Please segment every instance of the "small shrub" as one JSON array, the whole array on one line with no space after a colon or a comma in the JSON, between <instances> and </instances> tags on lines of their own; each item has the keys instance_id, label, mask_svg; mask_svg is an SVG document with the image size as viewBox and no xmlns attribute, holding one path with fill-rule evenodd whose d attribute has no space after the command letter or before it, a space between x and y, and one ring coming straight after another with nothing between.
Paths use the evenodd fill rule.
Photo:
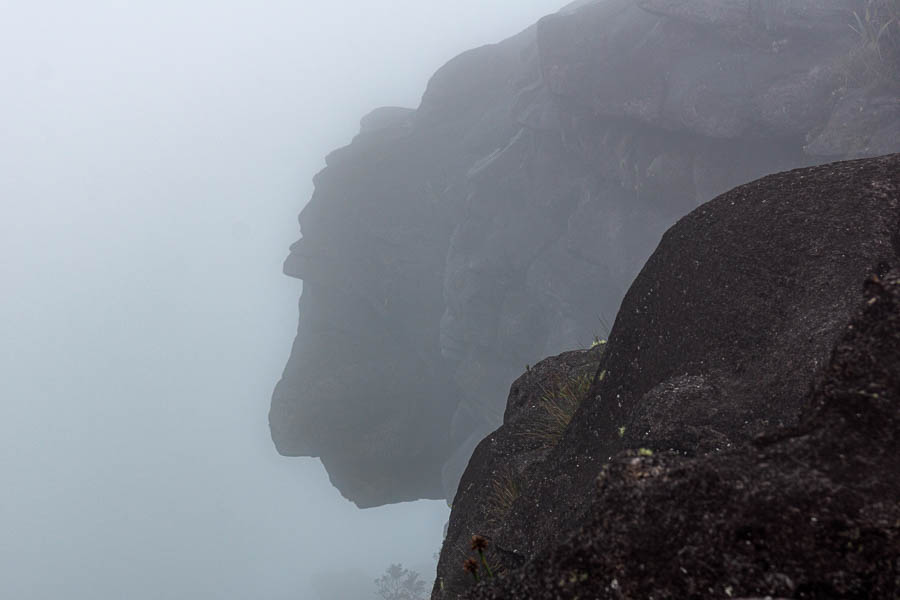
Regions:
<instances>
[{"instance_id":1,"label":"small shrub","mask_svg":"<svg viewBox=\"0 0 900 600\"><path fill-rule=\"evenodd\" d=\"M392 564L380 578L375 580L376 588L376 595L382 600L425 600L427 594L426 585L417 572L403 568L401 564Z\"/></svg>"}]
</instances>

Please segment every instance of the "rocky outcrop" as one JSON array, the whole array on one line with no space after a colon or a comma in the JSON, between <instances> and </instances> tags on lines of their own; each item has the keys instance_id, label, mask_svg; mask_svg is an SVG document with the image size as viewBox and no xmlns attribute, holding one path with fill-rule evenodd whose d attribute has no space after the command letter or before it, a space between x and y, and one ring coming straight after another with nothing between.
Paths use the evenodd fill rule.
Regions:
<instances>
[{"instance_id":1,"label":"rocky outcrop","mask_svg":"<svg viewBox=\"0 0 900 600\"><path fill-rule=\"evenodd\" d=\"M768 173L830 160L900 151L897 85L885 68L873 69L860 35L850 28L859 0L763 0L705 1L606 0L578 3L504 43L472 50L451 61L432 78L417 110L381 109L364 120L360 135L348 146L332 154L300 219L304 238L293 246L284 271L305 281L297 340L273 399L270 420L274 442L282 454L320 456L337 488L362 506L419 498L451 497L475 444L500 424L506 390L525 365L565 350L587 346L618 309L624 293L665 231L676 219L725 190Z\"/></svg>"},{"instance_id":2,"label":"rocky outcrop","mask_svg":"<svg viewBox=\"0 0 900 600\"><path fill-rule=\"evenodd\" d=\"M513 136L513 122L500 108L512 101L511 77L522 67L519 57L533 31L496 47L474 50L453 60L435 76L418 111L399 108L380 109L363 118L360 133L351 145L329 154L326 168L315 177L315 193L299 218L304 237L293 246L284 267L287 274L304 280L298 334L283 376L274 392L270 417L271 434L280 454L320 457L336 487L360 506L446 496L441 479L441 469L460 441L451 439L450 426L461 400L454 378L454 363L441 354L439 326L444 308L444 268L454 228L465 212L465 173L476 161Z\"/></svg>"},{"instance_id":3,"label":"rocky outcrop","mask_svg":"<svg viewBox=\"0 0 900 600\"><path fill-rule=\"evenodd\" d=\"M539 392L554 379L545 374L572 365L572 354L549 359L519 378L512 387L503 426L480 443L459 486L439 566L435 598L452 598L471 587L471 579L458 566L473 533L491 538L491 559L511 571L527 561L538 561L566 542L580 525L600 518L600 527L633 525L622 552L647 552L645 575L629 571L635 580L646 577L650 588L633 587L621 597L706 597L707 583L689 592L673 583L671 571L663 587L655 588L651 574L677 554L686 537L664 526L691 528L713 504L720 518L732 514L734 527L748 526L755 543L769 544L784 553L780 537L759 541L761 522L773 515L762 511L751 521L736 502L753 503L766 493L769 475L783 483L793 477L790 495L776 499L783 507L794 501L799 511L788 510L763 529L773 532L800 518L818 498L824 502L842 481L821 482L816 469L846 469L831 449L827 465L802 459L785 472L773 472L770 458L747 445L764 434L797 425L804 403L812 407L803 429L807 436L821 417L822 391L804 402L812 380L828 363L829 352L859 303L859 283L871 274L879 282L900 259L900 154L887 157L832 164L770 176L738 188L696 209L669 230L626 295L602 359L576 353L577 360L595 363L594 378L570 424L550 448L537 453L521 444L541 428L529 414L549 401ZM854 387L871 377L873 394L898 394L896 373L883 379L887 363L870 372L845 371L833 358L827 372L836 377L852 376ZM865 461L876 454L886 461L866 477L871 485L890 472L892 439L882 439L882 429L870 432L880 449L873 453L860 446L845 454L846 461ZM709 577L742 593L785 594L786 587L736 575L730 580L724 567ZM664 482L652 493L670 497L656 509L648 498L627 504L624 497L645 488L620 488L623 482L647 478ZM515 499L503 505L503 519L491 519L497 480L515 482ZM874 341L896 351L899 315L875 311L889 320L873 326L886 339ZM737 496L719 496L717 468L726 469L742 477L722 486L747 485ZM893 306L881 294L900 294L900 281L889 291L879 283L870 305ZM597 571L599 563L589 568L593 587L603 573L625 585L617 570ZM639 564L599 542L595 547L620 558L629 570ZM717 456L740 448L728 457L679 462L676 456ZM499 592L484 592L484 597L556 597ZM698 542L706 553L717 549L716 541ZM695 563L671 563L698 571L700 552ZM809 574L816 562L810 558L799 570ZM720 531L719 521L695 536ZM777 455L787 460L791 453L778 446ZM602 473L602 494L596 493L597 477ZM844 337L861 335L855 324ZM696 502L680 513L677 503ZM720 585L709 597L725 597ZM819 452L806 441L803 452ZM650 522L660 518L664 529Z\"/></svg>"},{"instance_id":4,"label":"rocky outcrop","mask_svg":"<svg viewBox=\"0 0 900 600\"><path fill-rule=\"evenodd\" d=\"M900 436L900 271L894 270L882 278L873 275L866 283L866 303L842 334L813 391L803 399L806 411L799 426L755 440L750 446L693 459L683 459L671 453L649 456L633 452L620 454L601 472L581 529L551 552L537 557L526 567L465 593L468 599L568 599L781 597L785 598L894 600L900 593Z\"/></svg>"}]
</instances>

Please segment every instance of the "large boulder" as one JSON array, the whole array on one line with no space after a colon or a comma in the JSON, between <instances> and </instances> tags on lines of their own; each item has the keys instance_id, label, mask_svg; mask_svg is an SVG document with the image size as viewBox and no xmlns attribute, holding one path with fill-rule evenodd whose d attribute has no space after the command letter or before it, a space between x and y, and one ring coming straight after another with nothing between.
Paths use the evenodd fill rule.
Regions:
<instances>
[{"instance_id":1,"label":"large boulder","mask_svg":"<svg viewBox=\"0 0 900 600\"><path fill-rule=\"evenodd\" d=\"M553 378L542 375L573 364L570 355L549 359L517 380L510 395L503 426L480 442L456 495L438 570L442 583L434 598L454 598L471 585L458 561L473 534L489 536L496 561L509 569L546 554L590 518L597 478L613 457L626 450L699 457L739 448L766 432L796 425L811 381L828 363L830 352L859 303L859 286L869 276L884 277L892 265L900 265L900 153L886 157L831 164L773 175L739 187L694 210L668 231L626 295L601 359L580 356L579 361L595 363L592 387L582 398L572 420L551 446L537 453L522 444L543 427L527 411L540 411L548 399L533 391L523 404L520 390L554 388ZM502 520L489 519L497 476L515 482L516 498L505 506Z\"/></svg>"},{"instance_id":2,"label":"large boulder","mask_svg":"<svg viewBox=\"0 0 900 600\"><path fill-rule=\"evenodd\" d=\"M840 336L812 391L795 399L805 410L800 424L729 451L686 460L672 453L627 452L619 454L601 471L581 528L553 550L536 557L528 566L466 592L464 598L484 600L535 600L651 598L780 598L893 600L900 597L900 413L900 269L880 277L871 275L866 284L865 302Z\"/></svg>"},{"instance_id":3,"label":"large boulder","mask_svg":"<svg viewBox=\"0 0 900 600\"><path fill-rule=\"evenodd\" d=\"M624 294L667 228L698 205L735 186L769 173L826 161L900 151L900 94L894 72L852 27L860 0L762 0L706 1L607 0L577 3L507 41L465 52L435 73L417 110L384 108L366 117L354 143L331 154L301 219L303 238L292 247L284 272L305 281L297 340L273 399L270 420L274 443L282 454L320 456L340 492L363 506L421 498L452 497L475 444L501 423L505 393L524 366L563 351L588 346L617 312ZM900 25L890 24L881 47L900 35ZM876 10L865 27L878 27L884 17Z\"/></svg>"}]
</instances>

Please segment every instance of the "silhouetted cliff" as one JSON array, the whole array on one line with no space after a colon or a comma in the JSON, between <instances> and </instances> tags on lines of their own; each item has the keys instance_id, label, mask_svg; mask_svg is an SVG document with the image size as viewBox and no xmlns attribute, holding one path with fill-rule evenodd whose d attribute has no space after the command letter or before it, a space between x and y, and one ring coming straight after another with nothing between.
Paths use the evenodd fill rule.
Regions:
<instances>
[{"instance_id":1,"label":"silhouetted cliff","mask_svg":"<svg viewBox=\"0 0 900 600\"><path fill-rule=\"evenodd\" d=\"M270 417L273 439L282 454L320 456L337 488L362 507L418 498L452 498L474 446L500 424L509 385L525 366L549 355L589 345L618 310L622 297L667 228L700 204L737 185L771 172L844 158L879 155L900 150L900 104L892 45L872 49L870 28L880 28L881 12L858 24L852 11L864 8L862 0L607 0L578 3L505 42L472 50L451 61L434 75L417 110L386 108L367 116L354 143L331 154L300 220L303 238L292 247L284 272L304 280L297 340L274 395ZM735 271L684 292L697 305L691 325L703 320L704 293L740 307L739 283L756 272ZM735 330L735 347L705 358L706 346L684 348L674 336L665 350L732 367L738 348L773 338L771 331ZM774 365L747 362L746 369L799 374L786 380L768 379L776 398L794 398L815 364ZM808 326L785 346L802 340L802 356L822 361L835 331ZM688 398L694 393L717 397L735 392L710 376L668 382ZM792 248L770 251L757 268L778 277L791 277ZM756 412L746 434L780 422L787 412ZM634 335L650 335L656 324L636 317ZM804 301L817 302L818 290L803 289ZM759 252L767 251L766 231L759 231ZM784 216L801 229L805 216ZM697 249L714 256L728 247ZM784 313L783 323L806 317ZM630 394L644 394L644 378ZM672 410L660 398L658 414ZM736 233L752 225L740 220Z\"/></svg>"}]
</instances>

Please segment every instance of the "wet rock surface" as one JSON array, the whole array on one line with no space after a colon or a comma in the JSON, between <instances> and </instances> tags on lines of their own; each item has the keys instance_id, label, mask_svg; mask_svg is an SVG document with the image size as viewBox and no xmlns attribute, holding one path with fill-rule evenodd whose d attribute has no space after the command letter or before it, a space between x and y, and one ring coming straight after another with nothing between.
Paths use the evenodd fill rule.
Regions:
<instances>
[{"instance_id":1,"label":"wet rock surface","mask_svg":"<svg viewBox=\"0 0 900 600\"><path fill-rule=\"evenodd\" d=\"M332 153L300 218L303 238L292 247L284 272L305 281L297 339L272 401L270 425L278 451L287 455L320 456L337 488L362 507L420 498L451 498L475 444L501 423L506 393L525 365L566 350L587 347L618 310L624 294L668 226L708 199L765 174L821 162L900 151L897 84L882 75L876 86L865 81L851 57L857 56L861 37L850 28L856 1L703 1L607 0L577 3L508 41L465 52L435 73L417 109L383 108L366 117L353 143Z\"/></svg>"},{"instance_id":2,"label":"wet rock surface","mask_svg":"<svg viewBox=\"0 0 900 600\"><path fill-rule=\"evenodd\" d=\"M845 350L860 326L845 327L859 305L860 285L867 277L885 278L891 265L900 265L900 154L833 164L773 175L735 189L694 210L668 231L626 295L586 397L557 441L537 454L522 448L519 440L533 437L535 422L518 414L528 405L517 400L525 383L535 390L553 383L534 374L566 368L575 354L549 359L516 381L507 404L504 426L480 443L459 486L439 566L434 598L455 598L472 586L458 566L469 535L490 536L495 561L510 571L510 581L529 581L527 589L510 584L476 597L518 598L569 597L728 597L724 585L737 594L781 594L793 597L867 597L819 580L805 588L798 581L845 551L783 545L791 525L805 518L836 519L852 505L830 497L847 484L840 479L849 463L859 468L870 458L862 445L840 456L823 449L822 462L794 461L782 446L770 456L761 450L760 435L781 440L789 430L821 421L822 390L828 377L854 374L856 386L867 378L889 387L897 382L888 362L873 371L841 370L832 352L836 339ZM573 595L556 588L543 589L531 575L544 558L569 543L580 527L600 520L592 535L600 536L605 522L620 529L590 548L616 558L619 571L599 562L569 572L564 560L545 570L546 577L576 578ZM745 575L723 576L732 567L705 567L726 542L716 537L729 515L756 540L784 561L791 557L796 570L787 574L794 587L754 579L755 575L780 578L764 552L734 560L754 562ZM498 523L484 516L494 499L494 477L513 465L518 493ZM879 519L898 509L889 449L877 449L884 461L868 475L870 486L885 485L871 501L875 507L894 493L894 504ZM869 306L887 306L898 285L891 277L870 286ZM898 344L897 315L888 314L872 331L887 338L865 344ZM790 494L773 500L781 508L752 511L782 485ZM887 447L897 442L879 424L872 437ZM625 568L635 585L618 596L612 580L622 586ZM677 576L681 568L711 573L695 580ZM640 496L657 479L680 488L653 487L653 495ZM809 511L820 502L836 502L819 516ZM808 396L810 386L822 369L816 395ZM696 563L677 562L684 553L695 553ZM785 471L770 472L777 453ZM864 500L868 488L858 489L852 502ZM821 470L834 469L832 479L820 481ZM810 445L801 451L811 456L819 451ZM700 551L685 542L692 535ZM623 544L623 554L608 544ZM637 478L640 486L624 487ZM878 552L898 547L880 545ZM587 572L591 583L579 580Z\"/></svg>"},{"instance_id":3,"label":"wet rock surface","mask_svg":"<svg viewBox=\"0 0 900 600\"><path fill-rule=\"evenodd\" d=\"M841 335L813 390L802 399L805 411L799 425L762 437L736 450L688 459L669 453L643 457L632 451L619 454L601 471L583 526L563 543L519 569L466 592L465 599L656 598L709 598L746 597L895 599L900 593L900 452L900 271L894 269L883 277L871 276L866 283L865 302Z\"/></svg>"},{"instance_id":4,"label":"wet rock surface","mask_svg":"<svg viewBox=\"0 0 900 600\"><path fill-rule=\"evenodd\" d=\"M512 385L502 426L482 440L475 449L452 505L452 515L443 544L438 582L448 596L440 595L436 597L454 597L453 592L471 587L472 577L460 568L464 560L473 554L469 548L472 535L481 535L490 540L488 555L490 562L508 569L523 564L526 558L513 543L509 543L511 525L528 527L510 516L523 494L528 494L528 483L562 435L562 427L553 428L552 415L547 412L548 404L561 400L560 395L574 394L586 397L595 376L605 347L597 346L589 350L571 351L542 361L520 376Z\"/></svg>"}]
</instances>

